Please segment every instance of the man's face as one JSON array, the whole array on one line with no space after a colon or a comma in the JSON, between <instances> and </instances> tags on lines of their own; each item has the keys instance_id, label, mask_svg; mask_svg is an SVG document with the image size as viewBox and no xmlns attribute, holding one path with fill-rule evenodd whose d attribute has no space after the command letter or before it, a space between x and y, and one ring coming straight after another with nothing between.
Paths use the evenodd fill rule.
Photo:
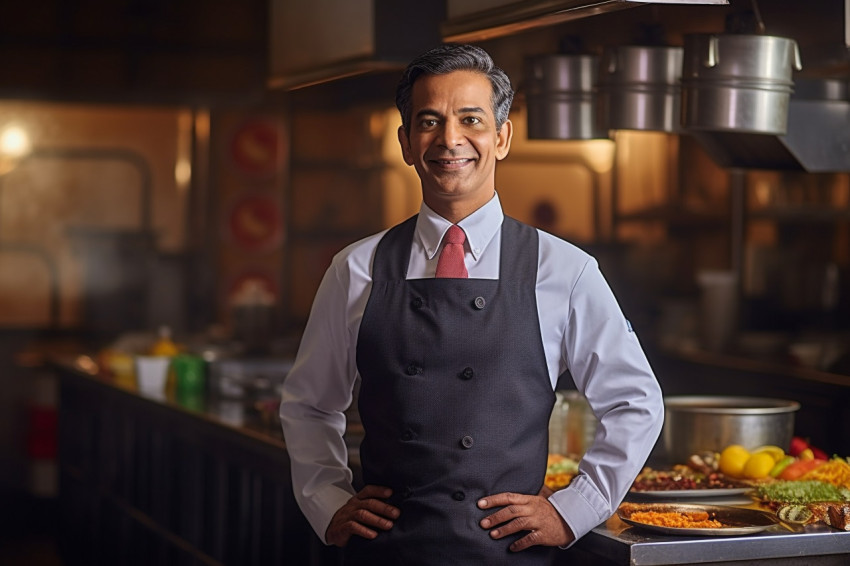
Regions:
<instances>
[{"instance_id":1,"label":"man's face","mask_svg":"<svg viewBox=\"0 0 850 566\"><path fill-rule=\"evenodd\" d=\"M415 168L422 182L423 197L427 205L442 215L447 209L456 210L460 208L470 213L493 197L495 186L495 164L508 154L513 127L508 120L497 134L492 105L492 85L484 74L471 71L457 71L441 75L423 75L414 83L411 99L412 106L410 132L400 128L398 134L405 162Z\"/></svg>"}]
</instances>

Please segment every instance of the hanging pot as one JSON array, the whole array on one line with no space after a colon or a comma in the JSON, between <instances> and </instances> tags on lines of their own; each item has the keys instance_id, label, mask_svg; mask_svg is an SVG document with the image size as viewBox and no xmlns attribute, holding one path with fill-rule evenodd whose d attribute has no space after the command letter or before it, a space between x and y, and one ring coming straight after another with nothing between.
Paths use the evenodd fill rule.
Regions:
<instances>
[{"instance_id":1,"label":"hanging pot","mask_svg":"<svg viewBox=\"0 0 850 566\"><path fill-rule=\"evenodd\" d=\"M783 135L787 130L789 101L793 86L792 71L802 69L797 42L791 39L771 36L736 34L691 34L685 36L682 84L682 125L686 130L729 131Z\"/></svg>"},{"instance_id":2,"label":"hanging pot","mask_svg":"<svg viewBox=\"0 0 850 566\"><path fill-rule=\"evenodd\" d=\"M528 139L555 139L566 140L604 138L606 134L596 126L594 85L596 81L598 65L598 57L591 55L547 55L527 59L525 68Z\"/></svg>"},{"instance_id":3,"label":"hanging pot","mask_svg":"<svg viewBox=\"0 0 850 566\"><path fill-rule=\"evenodd\" d=\"M680 117L681 91L680 82L682 70L683 48L658 46L620 46L606 48L603 52L599 74L598 96L599 124L604 129L644 130L674 132L679 131Z\"/></svg>"}]
</instances>

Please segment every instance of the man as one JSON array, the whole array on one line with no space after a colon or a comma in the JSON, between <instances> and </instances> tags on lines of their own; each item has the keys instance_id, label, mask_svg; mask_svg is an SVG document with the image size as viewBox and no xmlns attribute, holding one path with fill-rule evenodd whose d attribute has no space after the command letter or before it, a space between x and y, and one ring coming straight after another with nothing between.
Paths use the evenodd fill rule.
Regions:
<instances>
[{"instance_id":1,"label":"man","mask_svg":"<svg viewBox=\"0 0 850 566\"><path fill-rule=\"evenodd\" d=\"M405 163L414 167L421 180L423 201L419 214L394 228L350 245L334 258L318 290L294 366L285 382L280 414L291 460L295 495L306 517L324 542L344 547L347 564L545 564L551 546L567 546L612 515L658 438L663 410L660 389L637 339L592 257L566 242L504 216L495 187L495 166L509 151L513 127L507 116L514 95L507 77L480 47L446 44L421 55L406 68L395 99L403 120L398 135ZM548 425L557 378L568 369L599 420L595 442L582 459L579 473L567 488L551 495L543 486L548 448ZM360 453L365 487L355 493L343 438L346 410L358 375L361 381L358 406L365 433ZM445 278L443 260L453 251L455 263Z\"/></svg>"}]
</instances>

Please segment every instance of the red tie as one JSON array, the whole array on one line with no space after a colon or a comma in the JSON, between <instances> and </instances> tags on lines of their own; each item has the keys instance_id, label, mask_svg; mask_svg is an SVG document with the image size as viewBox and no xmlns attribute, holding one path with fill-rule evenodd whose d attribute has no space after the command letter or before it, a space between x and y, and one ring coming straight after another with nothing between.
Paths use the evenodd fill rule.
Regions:
<instances>
[{"instance_id":1,"label":"red tie","mask_svg":"<svg viewBox=\"0 0 850 566\"><path fill-rule=\"evenodd\" d=\"M468 273L464 261L464 250L465 234L461 228L456 225L452 225L448 230L444 238L444 246L439 258L436 273L436 278L468 278Z\"/></svg>"}]
</instances>

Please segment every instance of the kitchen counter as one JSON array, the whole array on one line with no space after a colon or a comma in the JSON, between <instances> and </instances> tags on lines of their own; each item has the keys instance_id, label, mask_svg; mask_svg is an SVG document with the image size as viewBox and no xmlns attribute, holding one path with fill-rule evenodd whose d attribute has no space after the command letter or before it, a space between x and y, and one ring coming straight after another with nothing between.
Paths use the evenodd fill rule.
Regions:
<instances>
[{"instance_id":1,"label":"kitchen counter","mask_svg":"<svg viewBox=\"0 0 850 566\"><path fill-rule=\"evenodd\" d=\"M721 564L725 565L757 563L791 565L846 565L850 559L850 532L837 530L825 525L811 525L805 527L804 532L794 533L778 525L760 533L744 536L671 536L655 534L626 524L615 516L596 528L575 545L583 551L615 564L641 566L687 564Z\"/></svg>"},{"instance_id":2,"label":"kitchen counter","mask_svg":"<svg viewBox=\"0 0 850 566\"><path fill-rule=\"evenodd\" d=\"M275 563L278 558L300 556L295 563L338 564L337 549L322 546L301 516L291 492L288 456L277 419L269 421L241 401L201 397L180 399L172 395L146 396L101 374L91 358L65 356L51 361L61 378L60 489L66 511L65 546L80 561L68 560L69 564L106 563L131 551L143 553L153 563L174 553L190 556L196 563L209 565ZM825 527L807 527L804 533L792 533L781 529L742 537L672 537L643 532L614 517L588 534L569 550L555 553L552 564L592 565L747 564L761 559L776 564L846 564L850 550L850 534ZM349 438L353 449L359 438L356 430ZM356 450L352 450L352 466L357 467ZM720 504L747 503L740 498Z\"/></svg>"},{"instance_id":3,"label":"kitchen counter","mask_svg":"<svg viewBox=\"0 0 850 566\"><path fill-rule=\"evenodd\" d=\"M200 397L179 398L172 395L153 396L140 394L132 384L126 384L100 373L92 359L85 356L61 356L50 359L50 366L59 377L59 508L58 526L60 555L67 566L107 564L195 564L208 566L278 564L330 565L339 563L338 549L323 545L299 511L292 490L289 458L278 423L264 421L248 402Z\"/></svg>"}]
</instances>

